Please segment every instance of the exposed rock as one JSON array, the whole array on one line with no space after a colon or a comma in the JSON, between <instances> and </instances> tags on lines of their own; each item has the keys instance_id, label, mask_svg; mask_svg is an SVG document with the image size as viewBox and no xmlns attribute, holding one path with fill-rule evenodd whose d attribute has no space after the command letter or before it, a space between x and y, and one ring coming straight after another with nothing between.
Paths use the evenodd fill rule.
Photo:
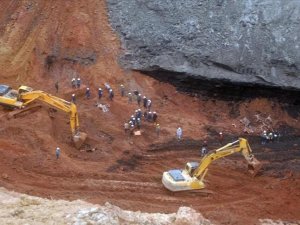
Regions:
<instances>
[{"instance_id":1,"label":"exposed rock","mask_svg":"<svg viewBox=\"0 0 300 225\"><path fill-rule=\"evenodd\" d=\"M157 225L208 225L213 224L208 220L204 219L201 214L188 207L180 207L177 213L166 214L162 213L144 213L139 211L135 212L124 210L116 206L107 203L103 206L93 205L79 200L70 202L62 200L49 200L11 192L9 192L3 188L0 188L0 218L1 224L70 224L83 225L88 224L109 225L142 225L146 224Z\"/></svg>"},{"instance_id":2,"label":"exposed rock","mask_svg":"<svg viewBox=\"0 0 300 225\"><path fill-rule=\"evenodd\" d=\"M258 85L274 87L280 87L286 89L300 89L300 49L300 1L292 0L209 0L154 0L150 1L142 0L107 0L112 24L119 34L126 49L121 61L124 66L132 69L157 73L164 71L176 74L177 79L184 79L187 74L197 79L217 80L248 85Z\"/></svg>"}]
</instances>

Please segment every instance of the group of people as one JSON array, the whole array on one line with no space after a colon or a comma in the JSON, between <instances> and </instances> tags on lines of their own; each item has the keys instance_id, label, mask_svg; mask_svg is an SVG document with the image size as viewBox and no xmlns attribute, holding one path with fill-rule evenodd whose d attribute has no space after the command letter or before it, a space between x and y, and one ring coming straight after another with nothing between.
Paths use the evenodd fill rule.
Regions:
<instances>
[{"instance_id":1,"label":"group of people","mask_svg":"<svg viewBox=\"0 0 300 225\"><path fill-rule=\"evenodd\" d=\"M109 99L112 101L114 97L114 93L113 90L108 83L106 83L104 84L106 91L107 89ZM80 88L81 84L81 82L80 78L72 78L71 83L73 89ZM86 99L90 99L91 95L91 91L89 87L87 87L85 93L85 97ZM98 100L101 100L103 96L103 91L101 87L99 87L98 90ZM74 92L71 97L71 101L76 104L76 96Z\"/></svg>"},{"instance_id":2,"label":"group of people","mask_svg":"<svg viewBox=\"0 0 300 225\"><path fill-rule=\"evenodd\" d=\"M142 94L137 90L133 90L135 91L130 91L127 93L128 101L130 104L134 101L137 101L136 102L139 107L143 106L144 108L144 112L142 112L141 108L136 109L127 122L124 123L124 130L127 135L127 133L133 135L135 129L140 130L141 128L142 120L156 124L155 125L155 130L158 137L159 137L160 133L160 125L157 123L158 119L158 115L155 111L151 112L152 101L151 99L144 96L142 98ZM120 91L122 97L126 96L125 88L123 84L120 85Z\"/></svg>"},{"instance_id":3,"label":"group of people","mask_svg":"<svg viewBox=\"0 0 300 225\"><path fill-rule=\"evenodd\" d=\"M265 130L264 130L261 136L261 141L262 145L265 145L267 143L271 143L275 141L279 141L279 138L280 136L278 132L274 132L270 131L268 132Z\"/></svg>"},{"instance_id":4,"label":"group of people","mask_svg":"<svg viewBox=\"0 0 300 225\"><path fill-rule=\"evenodd\" d=\"M78 88L79 89L81 85L81 80L78 76L78 78L74 78L74 76L71 81L72 88L74 89Z\"/></svg>"}]
</instances>

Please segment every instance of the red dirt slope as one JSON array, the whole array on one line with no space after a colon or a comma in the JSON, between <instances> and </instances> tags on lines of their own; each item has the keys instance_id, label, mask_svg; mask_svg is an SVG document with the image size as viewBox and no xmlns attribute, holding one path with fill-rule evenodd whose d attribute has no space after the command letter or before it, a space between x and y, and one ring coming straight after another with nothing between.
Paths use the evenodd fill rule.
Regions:
<instances>
[{"instance_id":1,"label":"red dirt slope","mask_svg":"<svg viewBox=\"0 0 300 225\"><path fill-rule=\"evenodd\" d=\"M54 118L50 117L46 106L38 111L19 118L7 120L7 111L1 108L0 113L1 126L0 131L0 185L10 189L34 195L52 198L75 199L79 198L96 203L110 202L126 209L153 212L175 212L180 205L190 206L200 211L207 218L219 224L254 224L261 218L292 220L299 220L299 190L300 186L298 168L299 157L297 129L299 125L298 121L287 114L278 102L263 98L237 102L229 102L201 97L194 98L178 92L170 85L159 82L136 72L122 70L118 65L118 56L121 52L119 40L108 24L105 0L72 1L2 0L0 7L0 82L16 87L21 83L55 94L54 83L58 80L60 88L58 96L69 100L73 91L70 86L70 79L75 76L80 76L85 86L90 86L92 91L92 99L86 101L83 97L84 90L77 91L79 114L82 130L88 133L89 138L83 149L98 148L93 152L77 151L72 144L67 115L60 112L54 113ZM246 175L242 157L229 157L218 161L211 166L207 176L208 189L214 193L193 192L171 193L163 188L161 181L162 172L172 168L181 168L189 160L199 160L199 149L204 138L209 139L209 148L222 146L216 141L218 131L223 131L226 142L245 135L239 120L246 116L253 122L254 133L248 137L258 158L266 162L265 170L260 177L252 178ZM160 138L156 138L153 124L143 123L142 136L128 140L124 134L123 124L137 107L134 103L128 104L127 99L120 96L118 88L122 82L128 90L138 89L153 100L153 107L158 113L162 130ZM262 116L270 115L274 127L282 129L285 135L281 142L262 147L255 136L260 133L259 122L255 123L254 115L263 112ZM104 113L94 105L97 101L96 91L99 86L104 87L104 82L109 82L116 93L114 102L108 101L106 91L103 103L110 103L110 112ZM177 126L183 126L184 141L178 143L174 138ZM60 146L62 150L62 157L56 161L54 153L56 146Z\"/></svg>"}]
</instances>

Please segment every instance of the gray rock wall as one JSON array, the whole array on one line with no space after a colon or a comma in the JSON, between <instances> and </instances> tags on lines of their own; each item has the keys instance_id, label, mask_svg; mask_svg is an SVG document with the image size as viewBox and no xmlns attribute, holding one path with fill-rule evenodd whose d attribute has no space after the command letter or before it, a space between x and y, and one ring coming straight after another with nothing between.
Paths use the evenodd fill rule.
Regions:
<instances>
[{"instance_id":1,"label":"gray rock wall","mask_svg":"<svg viewBox=\"0 0 300 225\"><path fill-rule=\"evenodd\" d=\"M127 68L144 71L154 71L165 70L171 72L179 72L203 79L216 79L235 83L256 84L293 89L300 89L300 0L107 0L111 23L120 36L125 50L120 62Z\"/></svg>"}]
</instances>

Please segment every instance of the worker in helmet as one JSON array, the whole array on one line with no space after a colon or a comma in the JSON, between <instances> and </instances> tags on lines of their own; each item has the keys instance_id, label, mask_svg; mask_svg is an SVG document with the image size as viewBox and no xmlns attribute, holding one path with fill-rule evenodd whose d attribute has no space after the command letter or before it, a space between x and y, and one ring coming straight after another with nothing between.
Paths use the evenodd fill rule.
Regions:
<instances>
[{"instance_id":1,"label":"worker in helmet","mask_svg":"<svg viewBox=\"0 0 300 225\"><path fill-rule=\"evenodd\" d=\"M137 96L137 104L140 106L142 98L140 92Z\"/></svg>"},{"instance_id":2,"label":"worker in helmet","mask_svg":"<svg viewBox=\"0 0 300 225\"><path fill-rule=\"evenodd\" d=\"M158 124L157 123L155 128L157 137L158 139L160 135L160 125Z\"/></svg>"},{"instance_id":3,"label":"worker in helmet","mask_svg":"<svg viewBox=\"0 0 300 225\"><path fill-rule=\"evenodd\" d=\"M59 147L57 147L56 150L56 159L59 159L61 151Z\"/></svg>"},{"instance_id":4,"label":"worker in helmet","mask_svg":"<svg viewBox=\"0 0 300 225\"><path fill-rule=\"evenodd\" d=\"M264 130L261 136L261 144L264 145L267 143L268 139L267 131L265 130Z\"/></svg>"},{"instance_id":5,"label":"worker in helmet","mask_svg":"<svg viewBox=\"0 0 300 225\"><path fill-rule=\"evenodd\" d=\"M86 89L86 94L85 92L86 99L89 99L90 97L90 88L88 86Z\"/></svg>"},{"instance_id":6,"label":"worker in helmet","mask_svg":"<svg viewBox=\"0 0 300 225\"><path fill-rule=\"evenodd\" d=\"M121 96L124 97L125 95L125 88L123 84L121 84L120 87Z\"/></svg>"},{"instance_id":7,"label":"worker in helmet","mask_svg":"<svg viewBox=\"0 0 300 225\"><path fill-rule=\"evenodd\" d=\"M109 99L112 101L114 97L114 93L111 87L109 90Z\"/></svg>"},{"instance_id":8,"label":"worker in helmet","mask_svg":"<svg viewBox=\"0 0 300 225\"><path fill-rule=\"evenodd\" d=\"M80 88L81 83L81 79L79 78L77 78L77 88Z\"/></svg>"},{"instance_id":9,"label":"worker in helmet","mask_svg":"<svg viewBox=\"0 0 300 225\"><path fill-rule=\"evenodd\" d=\"M144 108L147 108L147 101L148 101L146 97L147 96L143 96L143 104Z\"/></svg>"},{"instance_id":10,"label":"worker in helmet","mask_svg":"<svg viewBox=\"0 0 300 225\"><path fill-rule=\"evenodd\" d=\"M132 93L130 91L128 94L128 103L131 103L132 101Z\"/></svg>"},{"instance_id":11,"label":"worker in helmet","mask_svg":"<svg viewBox=\"0 0 300 225\"><path fill-rule=\"evenodd\" d=\"M179 141L183 138L182 137L183 132L181 127L178 127L176 131L177 140Z\"/></svg>"},{"instance_id":12,"label":"worker in helmet","mask_svg":"<svg viewBox=\"0 0 300 225\"><path fill-rule=\"evenodd\" d=\"M71 81L72 88L75 89L77 84L76 83L76 79L73 77Z\"/></svg>"},{"instance_id":13,"label":"worker in helmet","mask_svg":"<svg viewBox=\"0 0 300 225\"><path fill-rule=\"evenodd\" d=\"M74 92L72 95L71 101L75 104L76 104L76 98Z\"/></svg>"},{"instance_id":14,"label":"worker in helmet","mask_svg":"<svg viewBox=\"0 0 300 225\"><path fill-rule=\"evenodd\" d=\"M100 87L98 90L98 99L100 100L102 98L103 94L103 91Z\"/></svg>"}]
</instances>

